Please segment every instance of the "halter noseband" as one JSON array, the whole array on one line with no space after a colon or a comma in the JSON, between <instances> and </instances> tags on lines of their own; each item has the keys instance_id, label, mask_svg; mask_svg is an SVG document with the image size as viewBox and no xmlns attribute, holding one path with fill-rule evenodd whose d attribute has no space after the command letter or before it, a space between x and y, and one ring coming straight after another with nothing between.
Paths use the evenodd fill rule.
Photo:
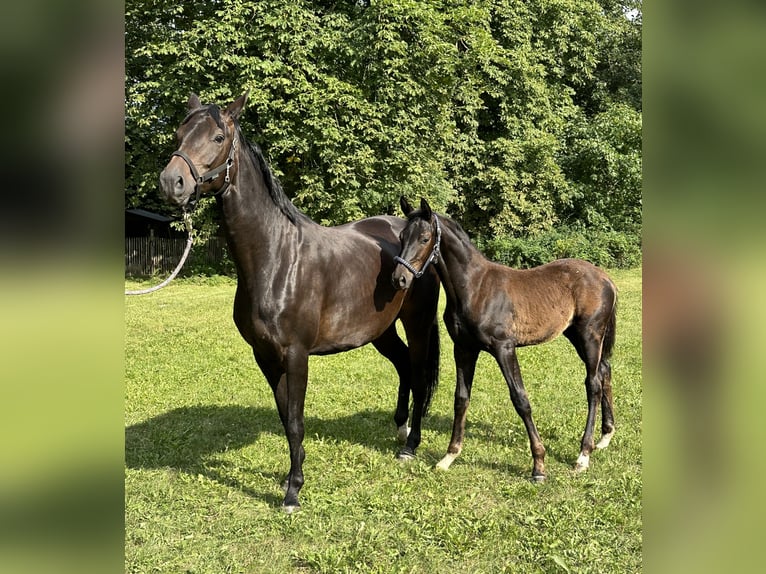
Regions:
<instances>
[{"instance_id":1,"label":"halter noseband","mask_svg":"<svg viewBox=\"0 0 766 574\"><path fill-rule=\"evenodd\" d=\"M195 181L195 198L189 201L190 208L194 208L200 197L201 191L199 185L217 178L225 169L226 173L223 186L213 195L220 195L225 192L230 183L230 168L233 164L236 145L236 135L235 133L232 143L230 151L226 160L219 166L200 175L199 174L194 164L187 154L179 150L174 151L170 157L177 156L184 160L190 170Z\"/></svg>"},{"instance_id":2,"label":"halter noseband","mask_svg":"<svg viewBox=\"0 0 766 574\"><path fill-rule=\"evenodd\" d=\"M412 273L416 279L421 278L431 263L437 263L440 255L441 229L438 217L433 213L433 218L436 229L436 240L428 258L420 271L417 271L411 263L399 256L393 258L394 262L402 265Z\"/></svg>"}]
</instances>

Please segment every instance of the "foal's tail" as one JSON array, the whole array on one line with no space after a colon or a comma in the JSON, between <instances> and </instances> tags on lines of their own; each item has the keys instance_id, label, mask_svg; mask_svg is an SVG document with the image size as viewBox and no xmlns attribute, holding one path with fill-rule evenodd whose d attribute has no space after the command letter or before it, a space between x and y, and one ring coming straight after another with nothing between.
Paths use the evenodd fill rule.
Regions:
<instances>
[{"instance_id":1,"label":"foal's tail","mask_svg":"<svg viewBox=\"0 0 766 574\"><path fill-rule=\"evenodd\" d=\"M616 325L617 303L617 293L615 288L614 295L614 302L609 316L607 322L606 328L602 342L601 361L608 363L613 351L616 337Z\"/></svg>"},{"instance_id":2,"label":"foal's tail","mask_svg":"<svg viewBox=\"0 0 766 574\"><path fill-rule=\"evenodd\" d=\"M425 372L425 391L422 415L427 415L431 401L437 389L439 380L440 352L440 339L438 325L438 319L435 318L430 331L429 336L428 350L426 359Z\"/></svg>"}]
</instances>

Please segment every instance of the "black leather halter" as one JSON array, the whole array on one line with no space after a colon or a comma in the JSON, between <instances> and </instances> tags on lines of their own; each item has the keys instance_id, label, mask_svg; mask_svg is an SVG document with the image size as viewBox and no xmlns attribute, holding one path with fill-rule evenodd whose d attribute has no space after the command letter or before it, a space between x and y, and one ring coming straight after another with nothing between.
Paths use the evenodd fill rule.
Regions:
<instances>
[{"instance_id":1,"label":"black leather halter","mask_svg":"<svg viewBox=\"0 0 766 574\"><path fill-rule=\"evenodd\" d=\"M412 264L399 256L393 258L394 262L402 265L412 273L416 279L422 277L430 264L437 263L440 255L441 229L438 217L433 213L433 218L436 229L436 240L428 258L420 271L417 271Z\"/></svg>"},{"instance_id":2,"label":"black leather halter","mask_svg":"<svg viewBox=\"0 0 766 574\"><path fill-rule=\"evenodd\" d=\"M179 150L172 153L171 156L177 156L184 160L188 166L195 181L195 195L194 199L189 201L187 205L192 210L200 198L200 185L215 179L224 171L226 171L223 187L214 194L219 195L225 192L230 183L230 178L229 171L234 162L234 156L236 149L236 135L232 141L231 148L227 158L222 164L200 175L194 164L187 154Z\"/></svg>"}]
</instances>

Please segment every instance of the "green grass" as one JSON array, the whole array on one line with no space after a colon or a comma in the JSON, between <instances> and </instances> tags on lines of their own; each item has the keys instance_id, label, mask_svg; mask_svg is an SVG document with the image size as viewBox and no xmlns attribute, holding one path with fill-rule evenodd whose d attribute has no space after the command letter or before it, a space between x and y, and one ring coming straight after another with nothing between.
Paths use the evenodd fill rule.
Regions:
<instances>
[{"instance_id":1,"label":"green grass","mask_svg":"<svg viewBox=\"0 0 766 574\"><path fill-rule=\"evenodd\" d=\"M583 366L565 339L520 351L520 361L535 419L547 450L548 481L540 486L530 483L531 457L524 427L514 411L499 370L491 357L483 353L477 367L463 453L446 473L433 468L445 452L451 430L454 383L453 347L442 324L442 382L425 423L417 460L402 464L393 459L398 447L392 418L396 392L395 370L370 346L333 356L311 358L306 409L306 483L301 493L302 511L290 516L281 511L281 481L289 467L287 446L269 388L231 320L234 281L177 281L157 294L126 298L126 521L125 572L134 573L422 572L426 573L637 572L642 570L641 341L641 269L611 272L620 290L617 342L613 360L614 393L617 433L608 449L594 453L588 473L572 474L586 413Z\"/></svg>"}]
</instances>

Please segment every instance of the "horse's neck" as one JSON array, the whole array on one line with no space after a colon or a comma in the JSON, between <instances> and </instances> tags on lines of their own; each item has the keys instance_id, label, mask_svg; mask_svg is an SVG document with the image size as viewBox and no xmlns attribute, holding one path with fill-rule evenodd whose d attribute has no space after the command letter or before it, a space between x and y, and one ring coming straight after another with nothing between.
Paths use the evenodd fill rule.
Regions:
<instances>
[{"instance_id":1,"label":"horse's neck","mask_svg":"<svg viewBox=\"0 0 766 574\"><path fill-rule=\"evenodd\" d=\"M461 237L451 222L447 222L442 224L442 240L440 249L441 255L437 267L448 299L453 305L457 305L466 298L467 291L470 289L471 283L476 281L476 274L486 261L479 251L468 241ZM478 267L470 263L473 262L482 262Z\"/></svg>"},{"instance_id":2,"label":"horse's neck","mask_svg":"<svg viewBox=\"0 0 766 574\"><path fill-rule=\"evenodd\" d=\"M264 272L267 268L284 262L289 255L285 247L296 242L295 238L300 232L295 223L289 219L272 198L268 190L261 169L254 163L247 149L242 149L239 154L240 163L231 189L220 198L229 249L237 268L240 281L249 281L269 275Z\"/></svg>"}]
</instances>

